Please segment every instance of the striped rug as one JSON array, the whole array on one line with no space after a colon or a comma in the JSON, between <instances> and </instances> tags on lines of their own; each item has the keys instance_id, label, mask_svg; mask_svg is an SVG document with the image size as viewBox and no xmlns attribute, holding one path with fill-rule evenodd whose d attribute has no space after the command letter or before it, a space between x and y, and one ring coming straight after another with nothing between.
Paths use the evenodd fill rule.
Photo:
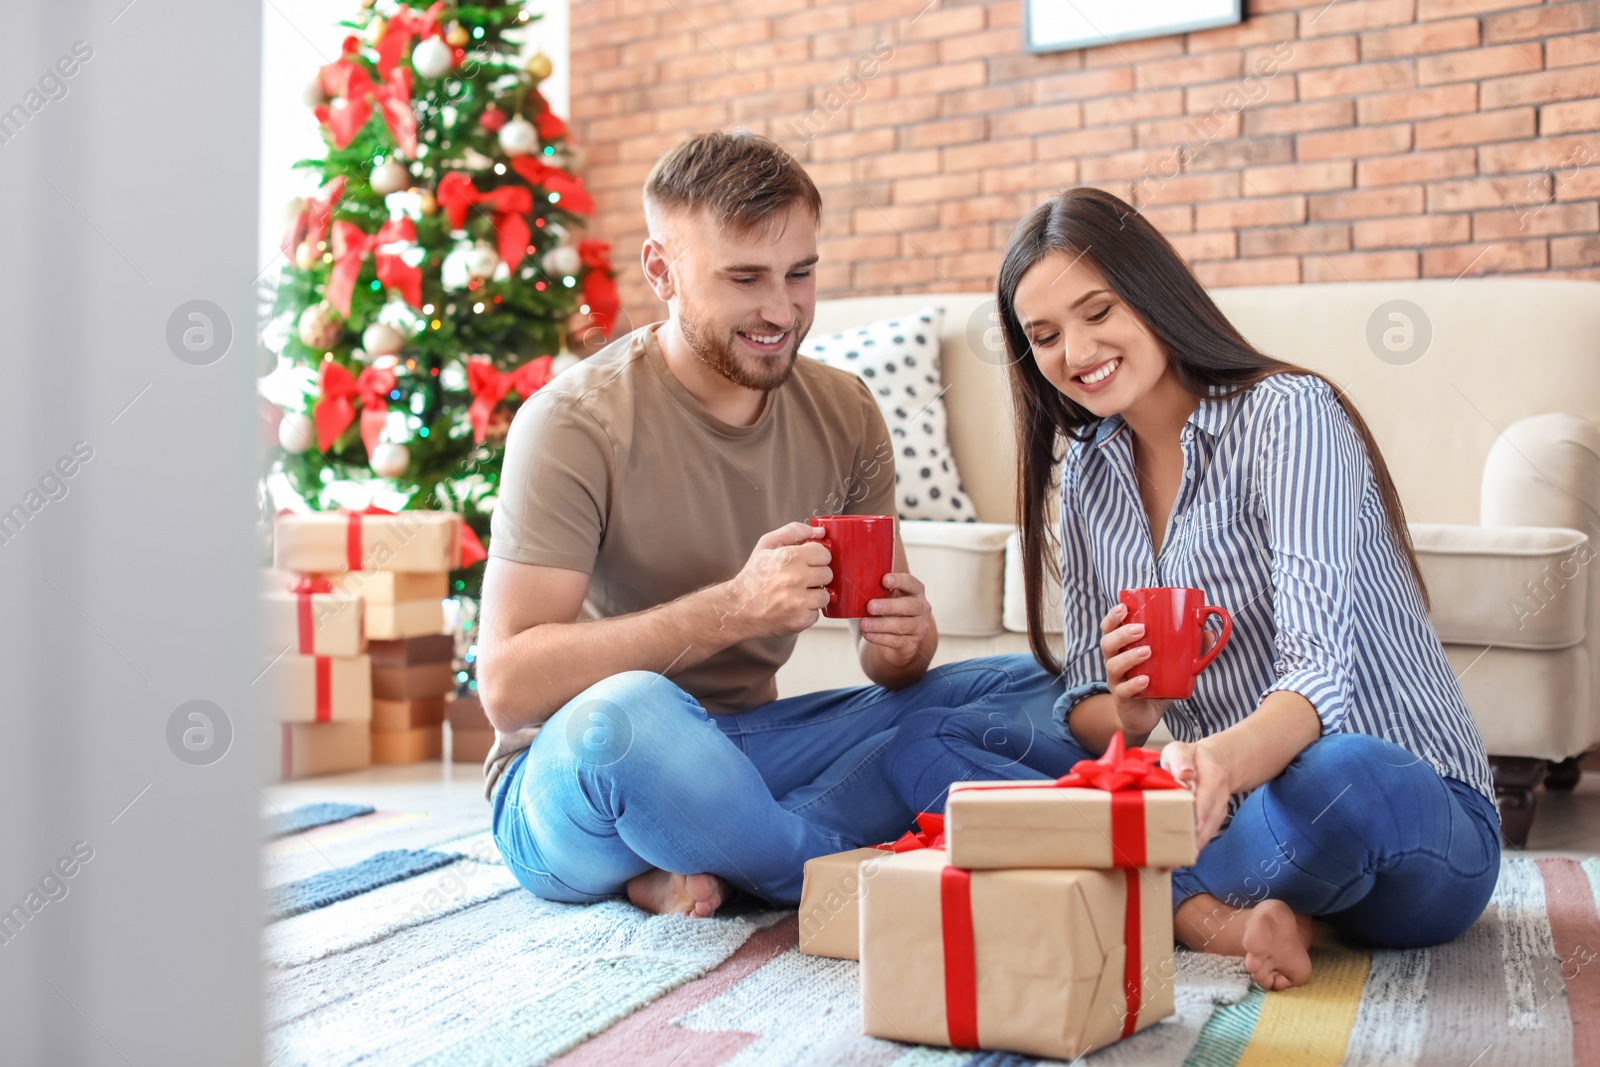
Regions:
<instances>
[{"instance_id":1,"label":"striped rug","mask_svg":"<svg viewBox=\"0 0 1600 1067\"><path fill-rule=\"evenodd\" d=\"M273 1064L421 1064L697 1067L838 1064L878 1067L1015 1067L1040 1061L1018 1056L915 1047L860 1036L858 965L798 954L793 912L747 910L709 921L646 916L622 902L577 907L540 901L519 887L501 862L480 817L379 811L283 836L265 845L268 899L297 899L305 909L267 925L263 939L268 994L266 1062ZM1105 1067L1141 1064L1208 1067L1332 1067L1337 1064L1544 1067L1600 1063L1600 860L1507 858L1493 901L1475 927L1449 945L1414 951L1367 951L1320 940L1313 950L1315 977L1305 988L1270 995L1252 989L1238 961L1185 952L1177 954L1177 1013L1171 1020L1079 1062Z\"/></svg>"}]
</instances>

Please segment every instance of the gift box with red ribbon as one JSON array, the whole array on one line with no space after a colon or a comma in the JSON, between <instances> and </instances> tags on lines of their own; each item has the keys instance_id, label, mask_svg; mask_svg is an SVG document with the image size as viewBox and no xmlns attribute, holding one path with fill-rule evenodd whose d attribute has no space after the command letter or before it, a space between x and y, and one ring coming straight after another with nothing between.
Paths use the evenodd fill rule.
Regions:
<instances>
[{"instance_id":1,"label":"gift box with red ribbon","mask_svg":"<svg viewBox=\"0 0 1600 1067\"><path fill-rule=\"evenodd\" d=\"M472 530L461 522L460 516L451 512L410 510L394 513L370 506L362 511L350 510L279 514L274 526L275 567L284 570L314 574L345 571L446 572L485 559L486 553Z\"/></svg>"},{"instance_id":2,"label":"gift box with red ribbon","mask_svg":"<svg viewBox=\"0 0 1600 1067\"><path fill-rule=\"evenodd\" d=\"M802 894L798 912L799 951L810 955L853 960L859 959L859 899L872 875L872 870L862 863L882 859L889 855L922 849L943 847L943 817L932 813L923 813L917 816L918 829L907 832L894 842L812 858L804 864Z\"/></svg>"},{"instance_id":3,"label":"gift box with red ribbon","mask_svg":"<svg viewBox=\"0 0 1600 1067\"><path fill-rule=\"evenodd\" d=\"M1126 750L1119 732L1100 759L1079 761L1069 774L1054 781L959 782L951 786L945 811L950 863L965 869L1048 868L1178 867L1193 864L1197 858L1193 797L1157 764L1158 754L1146 749Z\"/></svg>"},{"instance_id":4,"label":"gift box with red ribbon","mask_svg":"<svg viewBox=\"0 0 1600 1067\"><path fill-rule=\"evenodd\" d=\"M265 630L268 654L275 655L286 650L301 654L340 657L359 656L366 648L362 602L359 598L337 590L325 579L305 577L287 581L265 595Z\"/></svg>"},{"instance_id":5,"label":"gift box with red ribbon","mask_svg":"<svg viewBox=\"0 0 1600 1067\"><path fill-rule=\"evenodd\" d=\"M1173 942L1170 873L1159 869L1020 869L971 871L951 865L944 851L921 848L873 861L869 892L860 893L861 983L864 1034L881 1038L964 1049L986 1049L1069 1060L1159 1022L1173 1011L1172 956Z\"/></svg>"},{"instance_id":6,"label":"gift box with red ribbon","mask_svg":"<svg viewBox=\"0 0 1600 1067\"><path fill-rule=\"evenodd\" d=\"M279 724L278 755L279 779L287 780L352 771L370 766L372 749L371 732L365 722L285 723Z\"/></svg>"},{"instance_id":7,"label":"gift box with red ribbon","mask_svg":"<svg viewBox=\"0 0 1600 1067\"><path fill-rule=\"evenodd\" d=\"M355 722L366 726L372 718L372 682L370 660L366 655L339 657L286 653L273 660L266 673L275 694L271 704L277 718L283 722L306 723Z\"/></svg>"}]
</instances>

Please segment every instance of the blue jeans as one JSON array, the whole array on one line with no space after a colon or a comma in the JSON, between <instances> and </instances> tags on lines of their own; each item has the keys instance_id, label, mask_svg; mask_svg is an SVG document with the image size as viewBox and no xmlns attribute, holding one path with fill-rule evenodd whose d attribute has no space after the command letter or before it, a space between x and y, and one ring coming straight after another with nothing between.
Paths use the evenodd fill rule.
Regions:
<instances>
[{"instance_id":1,"label":"blue jeans","mask_svg":"<svg viewBox=\"0 0 1600 1067\"><path fill-rule=\"evenodd\" d=\"M1268 898L1284 901L1297 913L1326 919L1341 935L1372 946L1413 947L1442 943L1462 933L1483 911L1498 878L1500 852L1499 821L1493 803L1469 785L1443 777L1407 750L1371 735L1335 734L1317 739L1276 778L1248 794L1224 830L1208 843L1193 866L1173 870L1173 906L1204 892L1233 907L1244 907ZM897 731L888 755L890 774L906 801L920 810L940 810L950 782L977 779L1043 779L1057 777L1088 755L1050 720L1020 708L1010 716L925 714L912 717Z\"/></svg>"},{"instance_id":2,"label":"blue jeans","mask_svg":"<svg viewBox=\"0 0 1600 1067\"><path fill-rule=\"evenodd\" d=\"M917 712L983 714L1020 709L1045 718L1063 686L1024 655L968 660L930 670L918 683L899 690L863 686L792 696L740 714L709 715L694 698L662 675L636 670L606 678L575 697L546 723L527 752L512 763L495 789L492 824L496 844L520 883L540 897L569 902L597 901L622 894L628 880L653 868L682 873L710 872L771 903L793 905L799 899L804 861L812 857L892 839L911 827L913 815L889 780L883 756L899 725Z\"/></svg>"}]
</instances>

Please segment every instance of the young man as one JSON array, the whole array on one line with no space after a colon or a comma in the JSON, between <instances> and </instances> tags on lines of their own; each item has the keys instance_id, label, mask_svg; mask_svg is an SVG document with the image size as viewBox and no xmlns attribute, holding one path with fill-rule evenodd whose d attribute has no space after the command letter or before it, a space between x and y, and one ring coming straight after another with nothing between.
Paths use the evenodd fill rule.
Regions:
<instances>
[{"instance_id":1,"label":"young man","mask_svg":"<svg viewBox=\"0 0 1600 1067\"><path fill-rule=\"evenodd\" d=\"M931 610L896 536L894 567L868 618L852 624L868 685L777 700L774 674L825 604L831 557L805 520L818 513L892 514L894 466L885 425L864 382L796 354L813 318L820 195L799 164L773 142L741 132L695 136L661 157L645 184L644 277L669 308L668 320L635 330L548 385L521 407L510 429L484 587L479 672L484 707L499 736L485 766L496 843L522 884L543 898L590 902L624 893L645 910L705 916L739 888L777 904L797 901L805 859L898 836L913 816L894 790L880 758L899 723L912 713L989 703L1008 713L1037 700L1048 710L1061 688L1028 657L1002 657L927 669L939 641Z\"/></svg>"}]
</instances>

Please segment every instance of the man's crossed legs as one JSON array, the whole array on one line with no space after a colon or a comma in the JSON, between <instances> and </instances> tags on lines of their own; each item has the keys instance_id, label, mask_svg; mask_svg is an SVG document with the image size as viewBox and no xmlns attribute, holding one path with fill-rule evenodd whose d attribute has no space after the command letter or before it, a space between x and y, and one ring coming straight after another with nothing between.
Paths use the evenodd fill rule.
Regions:
<instances>
[{"instance_id":1,"label":"man's crossed legs","mask_svg":"<svg viewBox=\"0 0 1600 1067\"><path fill-rule=\"evenodd\" d=\"M962 709L965 716L992 709L997 722L1023 717L1045 723L1062 686L1026 655L1010 655L963 661L930 670L920 682L897 691L863 685L778 700L742 714L709 716L695 699L662 675L637 670L605 678L570 701L542 727L529 750L507 769L494 796L493 827L496 844L520 883L540 897L574 903L622 896L632 880L653 870L682 875L710 874L773 904L797 904L807 858L893 839L911 825L913 814L890 779L884 756L897 727L913 714Z\"/></svg>"}]
</instances>

